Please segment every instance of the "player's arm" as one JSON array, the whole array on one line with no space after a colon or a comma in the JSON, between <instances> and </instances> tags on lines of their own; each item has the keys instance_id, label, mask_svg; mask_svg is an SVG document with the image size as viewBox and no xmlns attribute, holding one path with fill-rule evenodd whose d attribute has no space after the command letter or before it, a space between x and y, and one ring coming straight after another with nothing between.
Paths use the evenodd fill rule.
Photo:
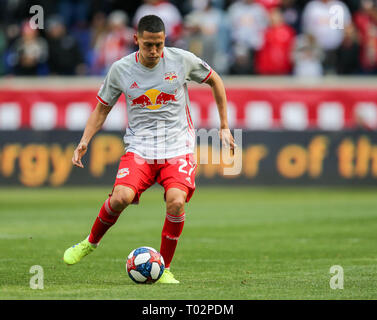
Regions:
<instances>
[{"instance_id":1,"label":"player's arm","mask_svg":"<svg viewBox=\"0 0 377 320\"><path fill-rule=\"evenodd\" d=\"M90 141L95 134L101 129L103 124L107 117L111 109L111 107L105 105L99 102L96 107L91 114L86 124L86 126L80 142L75 150L72 158L72 162L75 166L83 168L84 167L81 161L82 158L85 154L87 150Z\"/></svg>"},{"instance_id":2,"label":"player's arm","mask_svg":"<svg viewBox=\"0 0 377 320\"><path fill-rule=\"evenodd\" d=\"M206 83L211 86L213 96L216 102L219 114L220 120L220 137L222 141L223 145L229 146L234 153L235 146L234 139L230 131L228 123L227 108L227 101L225 89L224 84L220 76L212 69L212 73Z\"/></svg>"}]
</instances>

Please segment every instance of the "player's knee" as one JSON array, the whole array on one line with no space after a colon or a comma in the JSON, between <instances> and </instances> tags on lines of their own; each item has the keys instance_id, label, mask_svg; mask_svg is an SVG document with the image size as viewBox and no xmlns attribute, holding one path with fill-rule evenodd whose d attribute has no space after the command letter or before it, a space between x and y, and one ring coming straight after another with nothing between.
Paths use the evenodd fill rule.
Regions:
<instances>
[{"instance_id":1,"label":"player's knee","mask_svg":"<svg viewBox=\"0 0 377 320\"><path fill-rule=\"evenodd\" d=\"M111 204L114 209L118 211L120 211L124 209L130 204L132 203L132 198L128 195L120 193L114 193L111 198Z\"/></svg>"},{"instance_id":2,"label":"player's knee","mask_svg":"<svg viewBox=\"0 0 377 320\"><path fill-rule=\"evenodd\" d=\"M174 215L178 215L185 211L184 210L185 201L184 197L174 197L176 198L169 199L167 202L167 211L168 213Z\"/></svg>"},{"instance_id":3,"label":"player's knee","mask_svg":"<svg viewBox=\"0 0 377 320\"><path fill-rule=\"evenodd\" d=\"M123 186L118 187L118 185L114 190L114 191L111 197L111 203L113 208L120 211L124 209L129 205L131 204L135 196L135 193L131 188Z\"/></svg>"},{"instance_id":4,"label":"player's knee","mask_svg":"<svg viewBox=\"0 0 377 320\"><path fill-rule=\"evenodd\" d=\"M169 188L166 193L166 202L167 212L170 214L175 215L179 215L183 213L184 211L184 207L186 199L187 196L185 192L177 188Z\"/></svg>"}]
</instances>

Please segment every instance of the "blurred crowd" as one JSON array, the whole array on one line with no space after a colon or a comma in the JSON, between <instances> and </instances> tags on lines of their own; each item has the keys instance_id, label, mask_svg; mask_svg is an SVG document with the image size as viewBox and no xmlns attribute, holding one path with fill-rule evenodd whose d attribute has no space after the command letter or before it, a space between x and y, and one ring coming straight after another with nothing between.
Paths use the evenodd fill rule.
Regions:
<instances>
[{"instance_id":1,"label":"blurred crowd","mask_svg":"<svg viewBox=\"0 0 377 320\"><path fill-rule=\"evenodd\" d=\"M179 47L191 51L203 59L221 74L245 75L290 75L310 77L318 77L326 74L357 75L377 74L377 0L178 0L165 1L157 0L132 1L116 0L0 0L0 75L104 75L113 62L136 50L133 40L133 35L139 19L146 14L156 14L162 18L166 27L166 45ZM35 13L29 13L32 5L39 5L43 10L43 29L33 29L30 20Z\"/></svg>"}]
</instances>

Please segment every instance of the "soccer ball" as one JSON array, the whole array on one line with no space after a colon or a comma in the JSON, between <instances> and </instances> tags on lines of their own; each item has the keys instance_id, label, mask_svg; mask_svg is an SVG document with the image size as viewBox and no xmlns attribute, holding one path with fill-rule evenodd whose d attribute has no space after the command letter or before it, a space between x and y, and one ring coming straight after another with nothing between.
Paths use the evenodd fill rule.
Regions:
<instances>
[{"instance_id":1,"label":"soccer ball","mask_svg":"<svg viewBox=\"0 0 377 320\"><path fill-rule=\"evenodd\" d=\"M141 247L131 251L127 258L127 271L129 276L134 282L139 283L148 283L148 284L156 282L162 275L164 271L165 267L164 261L162 255L158 251L153 248L149 247Z\"/></svg>"}]
</instances>

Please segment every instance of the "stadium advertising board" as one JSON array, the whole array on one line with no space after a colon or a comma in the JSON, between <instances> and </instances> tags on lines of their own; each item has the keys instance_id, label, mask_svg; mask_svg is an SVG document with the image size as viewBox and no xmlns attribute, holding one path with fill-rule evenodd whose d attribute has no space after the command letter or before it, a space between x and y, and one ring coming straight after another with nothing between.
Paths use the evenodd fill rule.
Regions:
<instances>
[{"instance_id":1,"label":"stadium advertising board","mask_svg":"<svg viewBox=\"0 0 377 320\"><path fill-rule=\"evenodd\" d=\"M372 131L288 131L250 131L242 130L242 147L233 155L229 154L211 146L211 141L197 138L196 158L198 163L197 176L197 183L207 184L286 185L377 185L377 134ZM0 138L0 185L21 185L30 187L74 185L112 185L118 168L119 159L124 152L124 146L121 134L117 131L101 132L92 139L88 152L83 159L84 169L73 167L71 161L73 151L81 136L81 131L56 130L40 131L21 130L17 131L2 131Z\"/></svg>"}]
</instances>

